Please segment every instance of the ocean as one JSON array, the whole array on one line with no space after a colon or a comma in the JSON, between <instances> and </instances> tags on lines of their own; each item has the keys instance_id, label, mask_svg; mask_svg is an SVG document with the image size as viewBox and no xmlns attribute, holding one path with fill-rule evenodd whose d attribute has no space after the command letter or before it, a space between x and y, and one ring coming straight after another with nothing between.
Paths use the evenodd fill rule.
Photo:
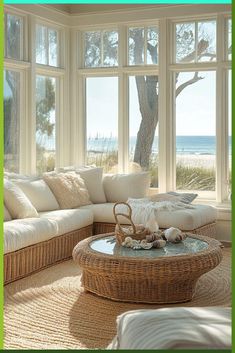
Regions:
<instances>
[{"instance_id":1,"label":"ocean","mask_svg":"<svg viewBox=\"0 0 235 353\"><path fill-rule=\"evenodd\" d=\"M176 136L176 154L199 155L216 155L216 136ZM88 138L87 145L87 150L91 152L107 152L114 151L118 149L118 143L117 138L111 137L100 137L98 138ZM130 138L130 153L134 152L136 141L136 137L134 136ZM158 153L158 137L155 137L152 150L153 154ZM231 154L231 135L229 138L229 154Z\"/></svg>"}]
</instances>

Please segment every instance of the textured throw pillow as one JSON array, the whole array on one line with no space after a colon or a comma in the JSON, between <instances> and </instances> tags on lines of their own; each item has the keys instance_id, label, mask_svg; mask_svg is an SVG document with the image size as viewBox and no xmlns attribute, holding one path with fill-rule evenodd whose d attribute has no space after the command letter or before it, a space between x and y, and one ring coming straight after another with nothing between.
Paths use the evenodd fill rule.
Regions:
<instances>
[{"instance_id":1,"label":"textured throw pillow","mask_svg":"<svg viewBox=\"0 0 235 353\"><path fill-rule=\"evenodd\" d=\"M104 191L102 177L103 179L103 168L101 168L93 166L83 166L79 167L71 166L61 168L57 168L58 173L64 173L74 171L80 175L84 181L89 193L90 199L93 203L106 203L106 197Z\"/></svg>"},{"instance_id":2,"label":"textured throw pillow","mask_svg":"<svg viewBox=\"0 0 235 353\"><path fill-rule=\"evenodd\" d=\"M55 210L59 209L59 205L54 195L44 180L28 181L22 181L16 180L15 183L25 194L31 202L32 204L37 210L39 212Z\"/></svg>"},{"instance_id":3,"label":"textured throw pillow","mask_svg":"<svg viewBox=\"0 0 235 353\"><path fill-rule=\"evenodd\" d=\"M5 179L4 180L4 202L12 217L17 219L34 217L38 217L38 214L35 208L27 197L20 188L9 180Z\"/></svg>"},{"instance_id":4,"label":"textured throw pillow","mask_svg":"<svg viewBox=\"0 0 235 353\"><path fill-rule=\"evenodd\" d=\"M12 220L12 218L6 206L5 205L4 203L4 221L8 221Z\"/></svg>"},{"instance_id":5,"label":"textured throw pillow","mask_svg":"<svg viewBox=\"0 0 235 353\"><path fill-rule=\"evenodd\" d=\"M48 185L55 196L58 202L61 209L65 209L76 208L84 205L91 204L88 191L82 178L74 172L68 173L62 173L58 174L54 173L47 173L43 175L43 179Z\"/></svg>"},{"instance_id":6,"label":"textured throw pillow","mask_svg":"<svg viewBox=\"0 0 235 353\"><path fill-rule=\"evenodd\" d=\"M150 178L148 172L140 172L142 173L124 174L108 175L104 176L103 180L103 184L106 197L108 202L126 202L130 198L142 198L146 197L148 189L150 185Z\"/></svg>"}]
</instances>

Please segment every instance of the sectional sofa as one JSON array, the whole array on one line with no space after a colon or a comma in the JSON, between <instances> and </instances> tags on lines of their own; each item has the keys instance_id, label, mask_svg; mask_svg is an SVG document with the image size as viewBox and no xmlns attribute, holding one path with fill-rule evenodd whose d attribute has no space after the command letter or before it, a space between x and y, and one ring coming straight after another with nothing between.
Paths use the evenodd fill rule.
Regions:
<instances>
[{"instance_id":1,"label":"sectional sofa","mask_svg":"<svg viewBox=\"0 0 235 353\"><path fill-rule=\"evenodd\" d=\"M113 206L115 202L127 201L128 198L142 198L147 196L149 188L149 175L145 172L127 175L123 174L109 175L103 175L102 168L69 168L56 171L63 174L69 173L74 170L84 182L89 195L89 203L75 208L61 209L59 202L44 179L38 177L24 176L11 173L5 173L4 184L4 281L5 285L16 280L71 257L73 248L80 240L96 234L112 232L115 226L113 212ZM158 212L157 220L160 228L176 227L189 232L214 237L215 233L216 209L210 206L200 205L194 205L194 208L179 209L172 211L162 210Z\"/></svg>"}]
</instances>

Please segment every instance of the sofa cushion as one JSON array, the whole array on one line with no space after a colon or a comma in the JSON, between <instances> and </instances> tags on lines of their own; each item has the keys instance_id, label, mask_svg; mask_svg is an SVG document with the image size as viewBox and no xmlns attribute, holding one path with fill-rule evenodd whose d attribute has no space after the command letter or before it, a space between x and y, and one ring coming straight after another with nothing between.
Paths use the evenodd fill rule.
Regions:
<instances>
[{"instance_id":1,"label":"sofa cushion","mask_svg":"<svg viewBox=\"0 0 235 353\"><path fill-rule=\"evenodd\" d=\"M93 213L91 210L83 209L67 209L65 210L59 210L47 212L44 212L40 213L41 220L42 219L47 219L47 220L55 222L57 227L57 235L61 235L87 226L92 224L93 222Z\"/></svg>"},{"instance_id":2,"label":"sofa cushion","mask_svg":"<svg viewBox=\"0 0 235 353\"><path fill-rule=\"evenodd\" d=\"M207 224L215 221L216 217L216 210L214 207L205 205L193 205L194 208L186 209L182 209L171 211L158 211L157 220L158 224L160 228L164 228L175 227L184 230L193 230ZM93 211L94 215L94 222L101 222L114 223L115 221L113 214L113 209L114 203L106 203L104 204L84 206L80 209L89 209ZM120 217L120 221L127 224L127 219Z\"/></svg>"},{"instance_id":3,"label":"sofa cushion","mask_svg":"<svg viewBox=\"0 0 235 353\"><path fill-rule=\"evenodd\" d=\"M107 348L112 349L164 350L165 349L171 350L184 349L231 349L231 308L213 307L195 308L180 307L178 308L166 308L151 310L146 309L129 311L118 316L117 321L117 335L112 342Z\"/></svg>"},{"instance_id":4,"label":"sofa cushion","mask_svg":"<svg viewBox=\"0 0 235 353\"><path fill-rule=\"evenodd\" d=\"M19 187L10 181L11 180L4 179L4 202L10 213L12 217L12 218L16 218L20 219L25 218L38 217L38 214L35 208L30 201Z\"/></svg>"},{"instance_id":5,"label":"sofa cushion","mask_svg":"<svg viewBox=\"0 0 235 353\"><path fill-rule=\"evenodd\" d=\"M123 174L105 175L103 179L103 184L106 197L108 202L126 202L129 197L134 198L142 198L146 196L150 183L150 177L148 172L140 172L142 173Z\"/></svg>"},{"instance_id":6,"label":"sofa cushion","mask_svg":"<svg viewBox=\"0 0 235 353\"><path fill-rule=\"evenodd\" d=\"M44 173L43 178L50 188L55 196L59 204L61 209L67 209L76 208L80 206L90 204L91 202L89 196L88 191L82 178L74 172L67 173L58 173L60 174L52 173Z\"/></svg>"},{"instance_id":7,"label":"sofa cushion","mask_svg":"<svg viewBox=\"0 0 235 353\"><path fill-rule=\"evenodd\" d=\"M16 180L15 182L25 194L39 213L40 212L54 210L55 210L59 209L59 205L54 195L44 180L39 180L34 181L20 180L22 181Z\"/></svg>"},{"instance_id":8,"label":"sofa cushion","mask_svg":"<svg viewBox=\"0 0 235 353\"><path fill-rule=\"evenodd\" d=\"M23 219L13 220L9 222L4 222L4 253L9 253L34 244L44 241L56 236L57 232L57 227L56 222L53 222L45 218L39 219L41 218L29 218Z\"/></svg>"},{"instance_id":9,"label":"sofa cushion","mask_svg":"<svg viewBox=\"0 0 235 353\"><path fill-rule=\"evenodd\" d=\"M5 205L4 203L4 222L12 220L12 218L6 206Z\"/></svg>"},{"instance_id":10,"label":"sofa cushion","mask_svg":"<svg viewBox=\"0 0 235 353\"><path fill-rule=\"evenodd\" d=\"M79 174L84 181L89 193L90 199L92 203L102 203L106 202L106 197L104 192L103 183L102 176L103 178L103 168L100 168L92 166L83 166L79 167L71 166L67 166L69 167L57 168L58 172L64 172L62 173L74 171Z\"/></svg>"}]
</instances>

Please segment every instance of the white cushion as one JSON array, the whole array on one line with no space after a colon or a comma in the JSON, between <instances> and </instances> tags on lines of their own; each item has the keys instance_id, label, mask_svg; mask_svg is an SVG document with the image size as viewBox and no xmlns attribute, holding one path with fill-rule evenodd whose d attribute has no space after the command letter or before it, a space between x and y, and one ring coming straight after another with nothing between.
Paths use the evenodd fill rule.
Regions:
<instances>
[{"instance_id":1,"label":"white cushion","mask_svg":"<svg viewBox=\"0 0 235 353\"><path fill-rule=\"evenodd\" d=\"M216 221L216 210L214 207L205 205L192 205L195 207L192 209L183 209L172 211L158 211L157 218L158 223L160 228L164 228L175 227L184 230L193 230L207 224ZM96 204L84 206L79 209L88 209L93 211L94 217L94 222L101 222L114 223L115 221L113 214L113 209L114 203L107 203L103 204ZM126 218L121 218L120 216L120 221L126 224L128 223Z\"/></svg>"},{"instance_id":2,"label":"white cushion","mask_svg":"<svg viewBox=\"0 0 235 353\"><path fill-rule=\"evenodd\" d=\"M4 221L8 221L12 220L12 218L6 206L5 205L4 203Z\"/></svg>"},{"instance_id":3,"label":"white cushion","mask_svg":"<svg viewBox=\"0 0 235 353\"><path fill-rule=\"evenodd\" d=\"M103 180L103 184L106 197L108 202L126 202L129 197L134 198L141 198L146 197L147 193L150 183L150 177L148 172L142 172L140 173L124 174L108 175L104 176Z\"/></svg>"},{"instance_id":4,"label":"white cushion","mask_svg":"<svg viewBox=\"0 0 235 353\"><path fill-rule=\"evenodd\" d=\"M67 209L65 210L59 210L47 212L40 213L40 217L43 219L47 219L56 223L57 227L57 235L61 235L87 226L92 224L93 222L93 214L91 210L81 209Z\"/></svg>"},{"instance_id":5,"label":"white cushion","mask_svg":"<svg viewBox=\"0 0 235 353\"><path fill-rule=\"evenodd\" d=\"M30 201L19 187L10 181L6 179L4 179L4 202L10 213L13 219L14 218L23 218L38 217L38 214L35 208Z\"/></svg>"},{"instance_id":6,"label":"white cushion","mask_svg":"<svg viewBox=\"0 0 235 353\"><path fill-rule=\"evenodd\" d=\"M28 180L22 181L23 180L19 181L19 180L15 181L15 184L19 186L20 188L25 194L39 213L40 212L54 210L55 210L59 209L59 205L55 197L48 186L45 182L45 181L41 179L42 180L30 181L26 181Z\"/></svg>"},{"instance_id":7,"label":"white cushion","mask_svg":"<svg viewBox=\"0 0 235 353\"><path fill-rule=\"evenodd\" d=\"M161 228L167 228L171 226L178 228L182 230L193 230L202 226L210 223L215 222L217 213L215 208L211 206L205 205L193 205L194 209L183 209L172 211L159 211L157 214L157 222Z\"/></svg>"},{"instance_id":8,"label":"white cushion","mask_svg":"<svg viewBox=\"0 0 235 353\"><path fill-rule=\"evenodd\" d=\"M6 178L12 180L12 179L17 180L15 179L20 180L26 180L30 181L37 180L40 178L38 175L25 175L17 173L4 171L4 178Z\"/></svg>"},{"instance_id":9,"label":"white cushion","mask_svg":"<svg viewBox=\"0 0 235 353\"><path fill-rule=\"evenodd\" d=\"M102 176L103 178L103 169L101 168L96 168L92 167L88 168L89 167L85 167L83 168L76 168L76 173L77 173L81 176L84 181L89 193L91 202L94 203L102 203L106 202L106 197L104 192L103 183Z\"/></svg>"},{"instance_id":10,"label":"white cushion","mask_svg":"<svg viewBox=\"0 0 235 353\"><path fill-rule=\"evenodd\" d=\"M161 350L168 349L174 350L181 349L231 349L231 308L214 307L194 308L196 307L182 307L178 308L166 308L151 310L146 309L129 311L117 317L117 335L107 349L115 349Z\"/></svg>"},{"instance_id":11,"label":"white cushion","mask_svg":"<svg viewBox=\"0 0 235 353\"><path fill-rule=\"evenodd\" d=\"M56 236L57 232L57 227L56 223L46 219L34 218L29 218L25 219L13 220L12 221L4 223L4 253L9 253L40 242L44 241Z\"/></svg>"}]
</instances>

